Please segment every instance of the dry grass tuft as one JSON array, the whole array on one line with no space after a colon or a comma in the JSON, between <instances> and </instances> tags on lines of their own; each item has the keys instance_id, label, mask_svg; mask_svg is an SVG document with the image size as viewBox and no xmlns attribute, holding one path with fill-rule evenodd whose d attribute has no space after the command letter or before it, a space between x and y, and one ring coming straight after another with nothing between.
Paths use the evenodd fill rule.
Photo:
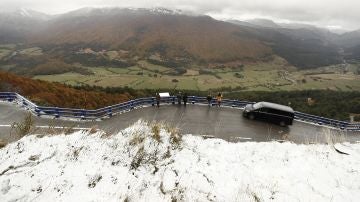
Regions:
<instances>
[{"instance_id":1,"label":"dry grass tuft","mask_svg":"<svg viewBox=\"0 0 360 202\"><path fill-rule=\"evenodd\" d=\"M129 141L129 144L133 146L141 144L145 139L145 137L140 134L136 133L138 134L134 134L133 138Z\"/></svg>"},{"instance_id":2,"label":"dry grass tuft","mask_svg":"<svg viewBox=\"0 0 360 202\"><path fill-rule=\"evenodd\" d=\"M104 131L104 133L99 137L104 138L108 138L113 135L113 132Z\"/></svg>"},{"instance_id":3,"label":"dry grass tuft","mask_svg":"<svg viewBox=\"0 0 360 202\"><path fill-rule=\"evenodd\" d=\"M83 146L79 147L72 147L70 152L68 154L71 160L75 161L79 159L78 158L82 149L85 147Z\"/></svg>"},{"instance_id":4,"label":"dry grass tuft","mask_svg":"<svg viewBox=\"0 0 360 202\"><path fill-rule=\"evenodd\" d=\"M145 156L144 146L143 146L141 147L140 147L132 161L130 166L132 170L133 169L137 169L141 164L144 160Z\"/></svg>"},{"instance_id":5,"label":"dry grass tuft","mask_svg":"<svg viewBox=\"0 0 360 202\"><path fill-rule=\"evenodd\" d=\"M161 125L160 123L156 123L154 124L153 124L151 128L152 132L152 138L153 138L158 142L160 143L161 141L160 131L161 129Z\"/></svg>"},{"instance_id":6,"label":"dry grass tuft","mask_svg":"<svg viewBox=\"0 0 360 202\"><path fill-rule=\"evenodd\" d=\"M174 127L174 129L173 127L170 131L170 141L171 145L175 148L179 148L181 144L182 140L182 136L179 132L179 129Z\"/></svg>"},{"instance_id":7,"label":"dry grass tuft","mask_svg":"<svg viewBox=\"0 0 360 202\"><path fill-rule=\"evenodd\" d=\"M1 139L0 140L0 149L6 146L7 144L7 142L6 142Z\"/></svg>"},{"instance_id":8,"label":"dry grass tuft","mask_svg":"<svg viewBox=\"0 0 360 202\"><path fill-rule=\"evenodd\" d=\"M74 128L75 126L75 124L72 125L68 127L63 127L63 131L62 132L66 135L67 135L71 134L75 132Z\"/></svg>"},{"instance_id":9,"label":"dry grass tuft","mask_svg":"<svg viewBox=\"0 0 360 202\"><path fill-rule=\"evenodd\" d=\"M99 130L97 125L92 126L89 130L89 134L94 134L95 133L99 131L97 130Z\"/></svg>"},{"instance_id":10,"label":"dry grass tuft","mask_svg":"<svg viewBox=\"0 0 360 202\"><path fill-rule=\"evenodd\" d=\"M331 131L331 130L327 128L328 129L324 129L324 135L326 144L330 145L334 145L335 144L344 142L346 140L345 135L344 133L339 134L335 134L337 133Z\"/></svg>"},{"instance_id":11,"label":"dry grass tuft","mask_svg":"<svg viewBox=\"0 0 360 202\"><path fill-rule=\"evenodd\" d=\"M15 132L15 134L21 138L28 134L30 134L34 132L35 130L34 121L33 117L31 113L28 113L21 122L15 122L11 125L11 129L10 133L11 135L14 130Z\"/></svg>"},{"instance_id":12,"label":"dry grass tuft","mask_svg":"<svg viewBox=\"0 0 360 202\"><path fill-rule=\"evenodd\" d=\"M52 120L51 121L45 131L45 132L46 133L41 136L42 135L38 135L38 137L41 137L45 136L45 134L47 135L56 135L61 133L59 129L56 128L57 122L56 124L54 119Z\"/></svg>"}]
</instances>

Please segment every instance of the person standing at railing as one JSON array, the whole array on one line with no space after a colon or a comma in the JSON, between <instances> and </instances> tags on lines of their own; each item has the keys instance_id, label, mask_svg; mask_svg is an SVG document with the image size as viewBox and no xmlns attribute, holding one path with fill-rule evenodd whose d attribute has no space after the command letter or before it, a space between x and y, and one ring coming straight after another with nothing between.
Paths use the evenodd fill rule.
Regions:
<instances>
[{"instance_id":1,"label":"person standing at railing","mask_svg":"<svg viewBox=\"0 0 360 202\"><path fill-rule=\"evenodd\" d=\"M223 97L221 93L219 92L216 98L218 106L219 108L221 105L222 99Z\"/></svg>"},{"instance_id":2,"label":"person standing at railing","mask_svg":"<svg viewBox=\"0 0 360 202\"><path fill-rule=\"evenodd\" d=\"M161 98L159 93L156 94L156 99L157 107L160 107L160 102Z\"/></svg>"},{"instance_id":3,"label":"person standing at railing","mask_svg":"<svg viewBox=\"0 0 360 202\"><path fill-rule=\"evenodd\" d=\"M178 106L179 105L181 105L182 94L180 91L177 95Z\"/></svg>"},{"instance_id":4,"label":"person standing at railing","mask_svg":"<svg viewBox=\"0 0 360 202\"><path fill-rule=\"evenodd\" d=\"M184 93L183 98L184 106L186 106L188 100L188 96L187 93Z\"/></svg>"},{"instance_id":5,"label":"person standing at railing","mask_svg":"<svg viewBox=\"0 0 360 202\"><path fill-rule=\"evenodd\" d=\"M210 92L206 98L208 103L209 108L211 106L212 96Z\"/></svg>"}]
</instances>

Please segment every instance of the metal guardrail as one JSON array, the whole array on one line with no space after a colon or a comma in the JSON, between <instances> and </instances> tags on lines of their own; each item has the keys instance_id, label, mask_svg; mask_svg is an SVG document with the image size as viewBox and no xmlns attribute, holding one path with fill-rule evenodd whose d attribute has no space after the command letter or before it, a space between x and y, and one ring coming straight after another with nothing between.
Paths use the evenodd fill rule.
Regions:
<instances>
[{"instance_id":1,"label":"metal guardrail","mask_svg":"<svg viewBox=\"0 0 360 202\"><path fill-rule=\"evenodd\" d=\"M76 118L86 120L91 120L96 119L107 118L111 117L116 114L128 111L138 107L145 106L156 105L156 98L154 97L140 98L122 103L101 108L95 110L77 109L70 108L48 107L38 106L29 100L15 92L0 92L0 100L11 102L16 102L21 105L29 109L30 111L38 116L53 116L57 118L63 117L72 118ZM344 130L353 131L360 131L360 124L343 121L336 120L318 116L295 111L295 119L309 122L321 125L325 125L337 128ZM246 105L254 102L225 99L221 102L223 106L242 108ZM190 96L188 98L188 102L194 104L207 104L206 97ZM161 102L164 103L174 104L177 102L177 98L174 96L169 96L171 97L161 98ZM215 100L213 100L211 105L216 105Z\"/></svg>"}]
</instances>

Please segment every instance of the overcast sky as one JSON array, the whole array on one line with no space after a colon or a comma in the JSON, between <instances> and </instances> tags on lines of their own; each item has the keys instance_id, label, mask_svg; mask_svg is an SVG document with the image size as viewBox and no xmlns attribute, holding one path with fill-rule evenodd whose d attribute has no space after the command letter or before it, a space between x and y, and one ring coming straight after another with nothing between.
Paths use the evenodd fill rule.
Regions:
<instances>
[{"instance_id":1,"label":"overcast sky","mask_svg":"<svg viewBox=\"0 0 360 202\"><path fill-rule=\"evenodd\" d=\"M283 22L292 22L307 23L325 27L335 27L354 30L360 28L360 0L158 0L154 1L146 0L131 0L127 1L123 0L0 0L0 10L14 10L18 8L27 8L51 14L58 14L84 7L139 7L143 8L156 7L163 7L173 9L187 10L202 14L207 14L219 19L237 19L241 20L253 18L267 18Z\"/></svg>"}]
</instances>

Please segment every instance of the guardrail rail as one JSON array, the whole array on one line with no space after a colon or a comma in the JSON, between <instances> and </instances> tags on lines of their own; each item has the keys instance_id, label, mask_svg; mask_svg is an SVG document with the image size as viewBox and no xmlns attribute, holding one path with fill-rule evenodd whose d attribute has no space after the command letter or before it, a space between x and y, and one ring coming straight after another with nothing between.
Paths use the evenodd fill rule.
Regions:
<instances>
[{"instance_id":1,"label":"guardrail rail","mask_svg":"<svg viewBox=\"0 0 360 202\"><path fill-rule=\"evenodd\" d=\"M156 103L156 98L152 97L140 98L117 104L93 110L79 109L70 108L50 107L38 106L23 96L15 92L0 92L0 100L10 102L14 102L26 108L38 116L52 116L58 118L62 117L82 119L83 120L91 120L111 117L116 114L132 110L138 107L149 106L154 106ZM304 113L295 111L295 119L322 125L326 125L344 130L353 131L360 131L360 124L336 120ZM227 99L223 99L222 104L224 106L242 108L246 105L254 102ZM188 102L192 104L207 104L206 97L192 96L188 96ZM175 104L178 99L174 96L160 98L162 103ZM213 100L212 105L216 105L215 100Z\"/></svg>"}]
</instances>

